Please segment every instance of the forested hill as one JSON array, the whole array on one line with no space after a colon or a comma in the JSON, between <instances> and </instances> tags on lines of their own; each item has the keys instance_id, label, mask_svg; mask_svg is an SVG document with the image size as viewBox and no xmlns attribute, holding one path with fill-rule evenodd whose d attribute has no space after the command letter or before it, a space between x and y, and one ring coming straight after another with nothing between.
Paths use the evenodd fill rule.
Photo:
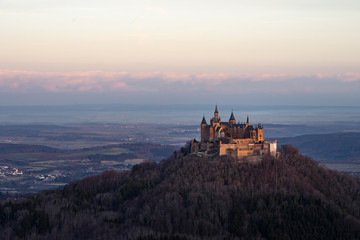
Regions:
<instances>
[{"instance_id":1,"label":"forested hill","mask_svg":"<svg viewBox=\"0 0 360 240\"><path fill-rule=\"evenodd\" d=\"M225 157L209 159L178 154L158 164L151 162L144 163L136 166L130 171L119 172L111 171L68 184L63 190L50 191L34 196L29 199L3 203L0 208L0 234L3 239L153 239L163 238L189 239L206 238L219 239L239 237L243 239L360 239L360 182L359 178L326 169L320 166L310 158L300 155L296 149L290 146L284 146L278 159L267 156L258 164L239 163L233 159Z\"/></svg>"},{"instance_id":2,"label":"forested hill","mask_svg":"<svg viewBox=\"0 0 360 240\"><path fill-rule=\"evenodd\" d=\"M62 151L60 150L55 148L39 145L19 144L7 143L0 143L0 154L13 153L20 153L24 152L31 153L35 153L39 152L46 153L58 153Z\"/></svg>"}]
</instances>

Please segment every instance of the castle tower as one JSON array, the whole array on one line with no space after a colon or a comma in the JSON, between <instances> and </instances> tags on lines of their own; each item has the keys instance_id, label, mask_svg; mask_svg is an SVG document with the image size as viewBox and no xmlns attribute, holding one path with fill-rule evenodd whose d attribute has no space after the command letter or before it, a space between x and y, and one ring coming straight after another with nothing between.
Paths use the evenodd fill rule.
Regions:
<instances>
[{"instance_id":1,"label":"castle tower","mask_svg":"<svg viewBox=\"0 0 360 240\"><path fill-rule=\"evenodd\" d=\"M259 123L257 128L256 129L257 141L260 142L264 141L263 132L263 126Z\"/></svg>"},{"instance_id":2,"label":"castle tower","mask_svg":"<svg viewBox=\"0 0 360 240\"><path fill-rule=\"evenodd\" d=\"M246 125L249 125L249 115L247 115L247 120Z\"/></svg>"},{"instance_id":3,"label":"castle tower","mask_svg":"<svg viewBox=\"0 0 360 240\"><path fill-rule=\"evenodd\" d=\"M230 117L229 122L230 125L234 125L236 122L233 112L232 112Z\"/></svg>"},{"instance_id":4,"label":"castle tower","mask_svg":"<svg viewBox=\"0 0 360 240\"><path fill-rule=\"evenodd\" d=\"M216 123L219 119L219 115L217 105L216 106L214 114L214 119Z\"/></svg>"},{"instance_id":5,"label":"castle tower","mask_svg":"<svg viewBox=\"0 0 360 240\"><path fill-rule=\"evenodd\" d=\"M204 141L208 141L207 125L207 123L205 117L206 116L203 116L201 124L201 139L202 143Z\"/></svg>"}]
</instances>

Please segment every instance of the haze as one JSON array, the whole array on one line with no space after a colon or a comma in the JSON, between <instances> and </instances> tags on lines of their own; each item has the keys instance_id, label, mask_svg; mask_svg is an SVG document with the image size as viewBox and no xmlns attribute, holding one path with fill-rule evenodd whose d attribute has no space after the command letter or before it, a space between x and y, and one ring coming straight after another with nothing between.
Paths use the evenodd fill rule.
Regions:
<instances>
[{"instance_id":1,"label":"haze","mask_svg":"<svg viewBox=\"0 0 360 240\"><path fill-rule=\"evenodd\" d=\"M0 105L33 105L93 103L144 103L148 104L167 103L213 103L316 105L359 105L360 75L360 2L353 0L337 1L333 0L303 1L241 1L237 0L211 1L207 0L141 1L136 0L110 1L89 1L2 0L0 4Z\"/></svg>"}]
</instances>

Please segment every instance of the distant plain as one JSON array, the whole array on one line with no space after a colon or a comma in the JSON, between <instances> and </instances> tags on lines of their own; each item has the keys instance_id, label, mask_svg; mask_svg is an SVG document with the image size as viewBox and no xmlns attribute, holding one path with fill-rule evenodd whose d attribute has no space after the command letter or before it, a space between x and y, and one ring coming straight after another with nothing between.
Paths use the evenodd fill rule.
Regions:
<instances>
[{"instance_id":1,"label":"distant plain","mask_svg":"<svg viewBox=\"0 0 360 240\"><path fill-rule=\"evenodd\" d=\"M136 163L148 160L158 161L169 156L173 151L178 150L189 140L200 137L199 123L204 113L208 123L212 116L215 107L211 105L164 105L160 106L132 105L77 105L73 106L0 106L0 165L18 169L23 175L0 177L0 191L5 192L34 192L63 185L69 181L111 169L128 169ZM264 136L268 139L278 139L280 145L291 144L299 148L301 153L308 155L329 168L356 174L360 174L360 107L355 107L255 106L219 106L220 116L225 122L233 109L237 121L243 122L249 114L251 124L255 125L261 122L264 126ZM9 146L16 147L9 151Z\"/></svg>"}]
</instances>

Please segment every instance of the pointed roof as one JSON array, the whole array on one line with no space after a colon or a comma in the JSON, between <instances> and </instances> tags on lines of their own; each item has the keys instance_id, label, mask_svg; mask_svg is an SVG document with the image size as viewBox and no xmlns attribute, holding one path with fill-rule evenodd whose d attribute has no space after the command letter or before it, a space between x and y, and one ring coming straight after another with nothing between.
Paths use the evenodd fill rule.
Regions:
<instances>
[{"instance_id":1,"label":"pointed roof","mask_svg":"<svg viewBox=\"0 0 360 240\"><path fill-rule=\"evenodd\" d=\"M215 108L215 113L218 113L218 109L217 104Z\"/></svg>"},{"instance_id":2,"label":"pointed roof","mask_svg":"<svg viewBox=\"0 0 360 240\"><path fill-rule=\"evenodd\" d=\"M205 117L206 116L203 116L201 124L207 124Z\"/></svg>"},{"instance_id":3,"label":"pointed roof","mask_svg":"<svg viewBox=\"0 0 360 240\"><path fill-rule=\"evenodd\" d=\"M247 123L249 123L249 115L247 115Z\"/></svg>"},{"instance_id":4,"label":"pointed roof","mask_svg":"<svg viewBox=\"0 0 360 240\"><path fill-rule=\"evenodd\" d=\"M232 112L229 120L235 120L235 118L233 112Z\"/></svg>"}]
</instances>

